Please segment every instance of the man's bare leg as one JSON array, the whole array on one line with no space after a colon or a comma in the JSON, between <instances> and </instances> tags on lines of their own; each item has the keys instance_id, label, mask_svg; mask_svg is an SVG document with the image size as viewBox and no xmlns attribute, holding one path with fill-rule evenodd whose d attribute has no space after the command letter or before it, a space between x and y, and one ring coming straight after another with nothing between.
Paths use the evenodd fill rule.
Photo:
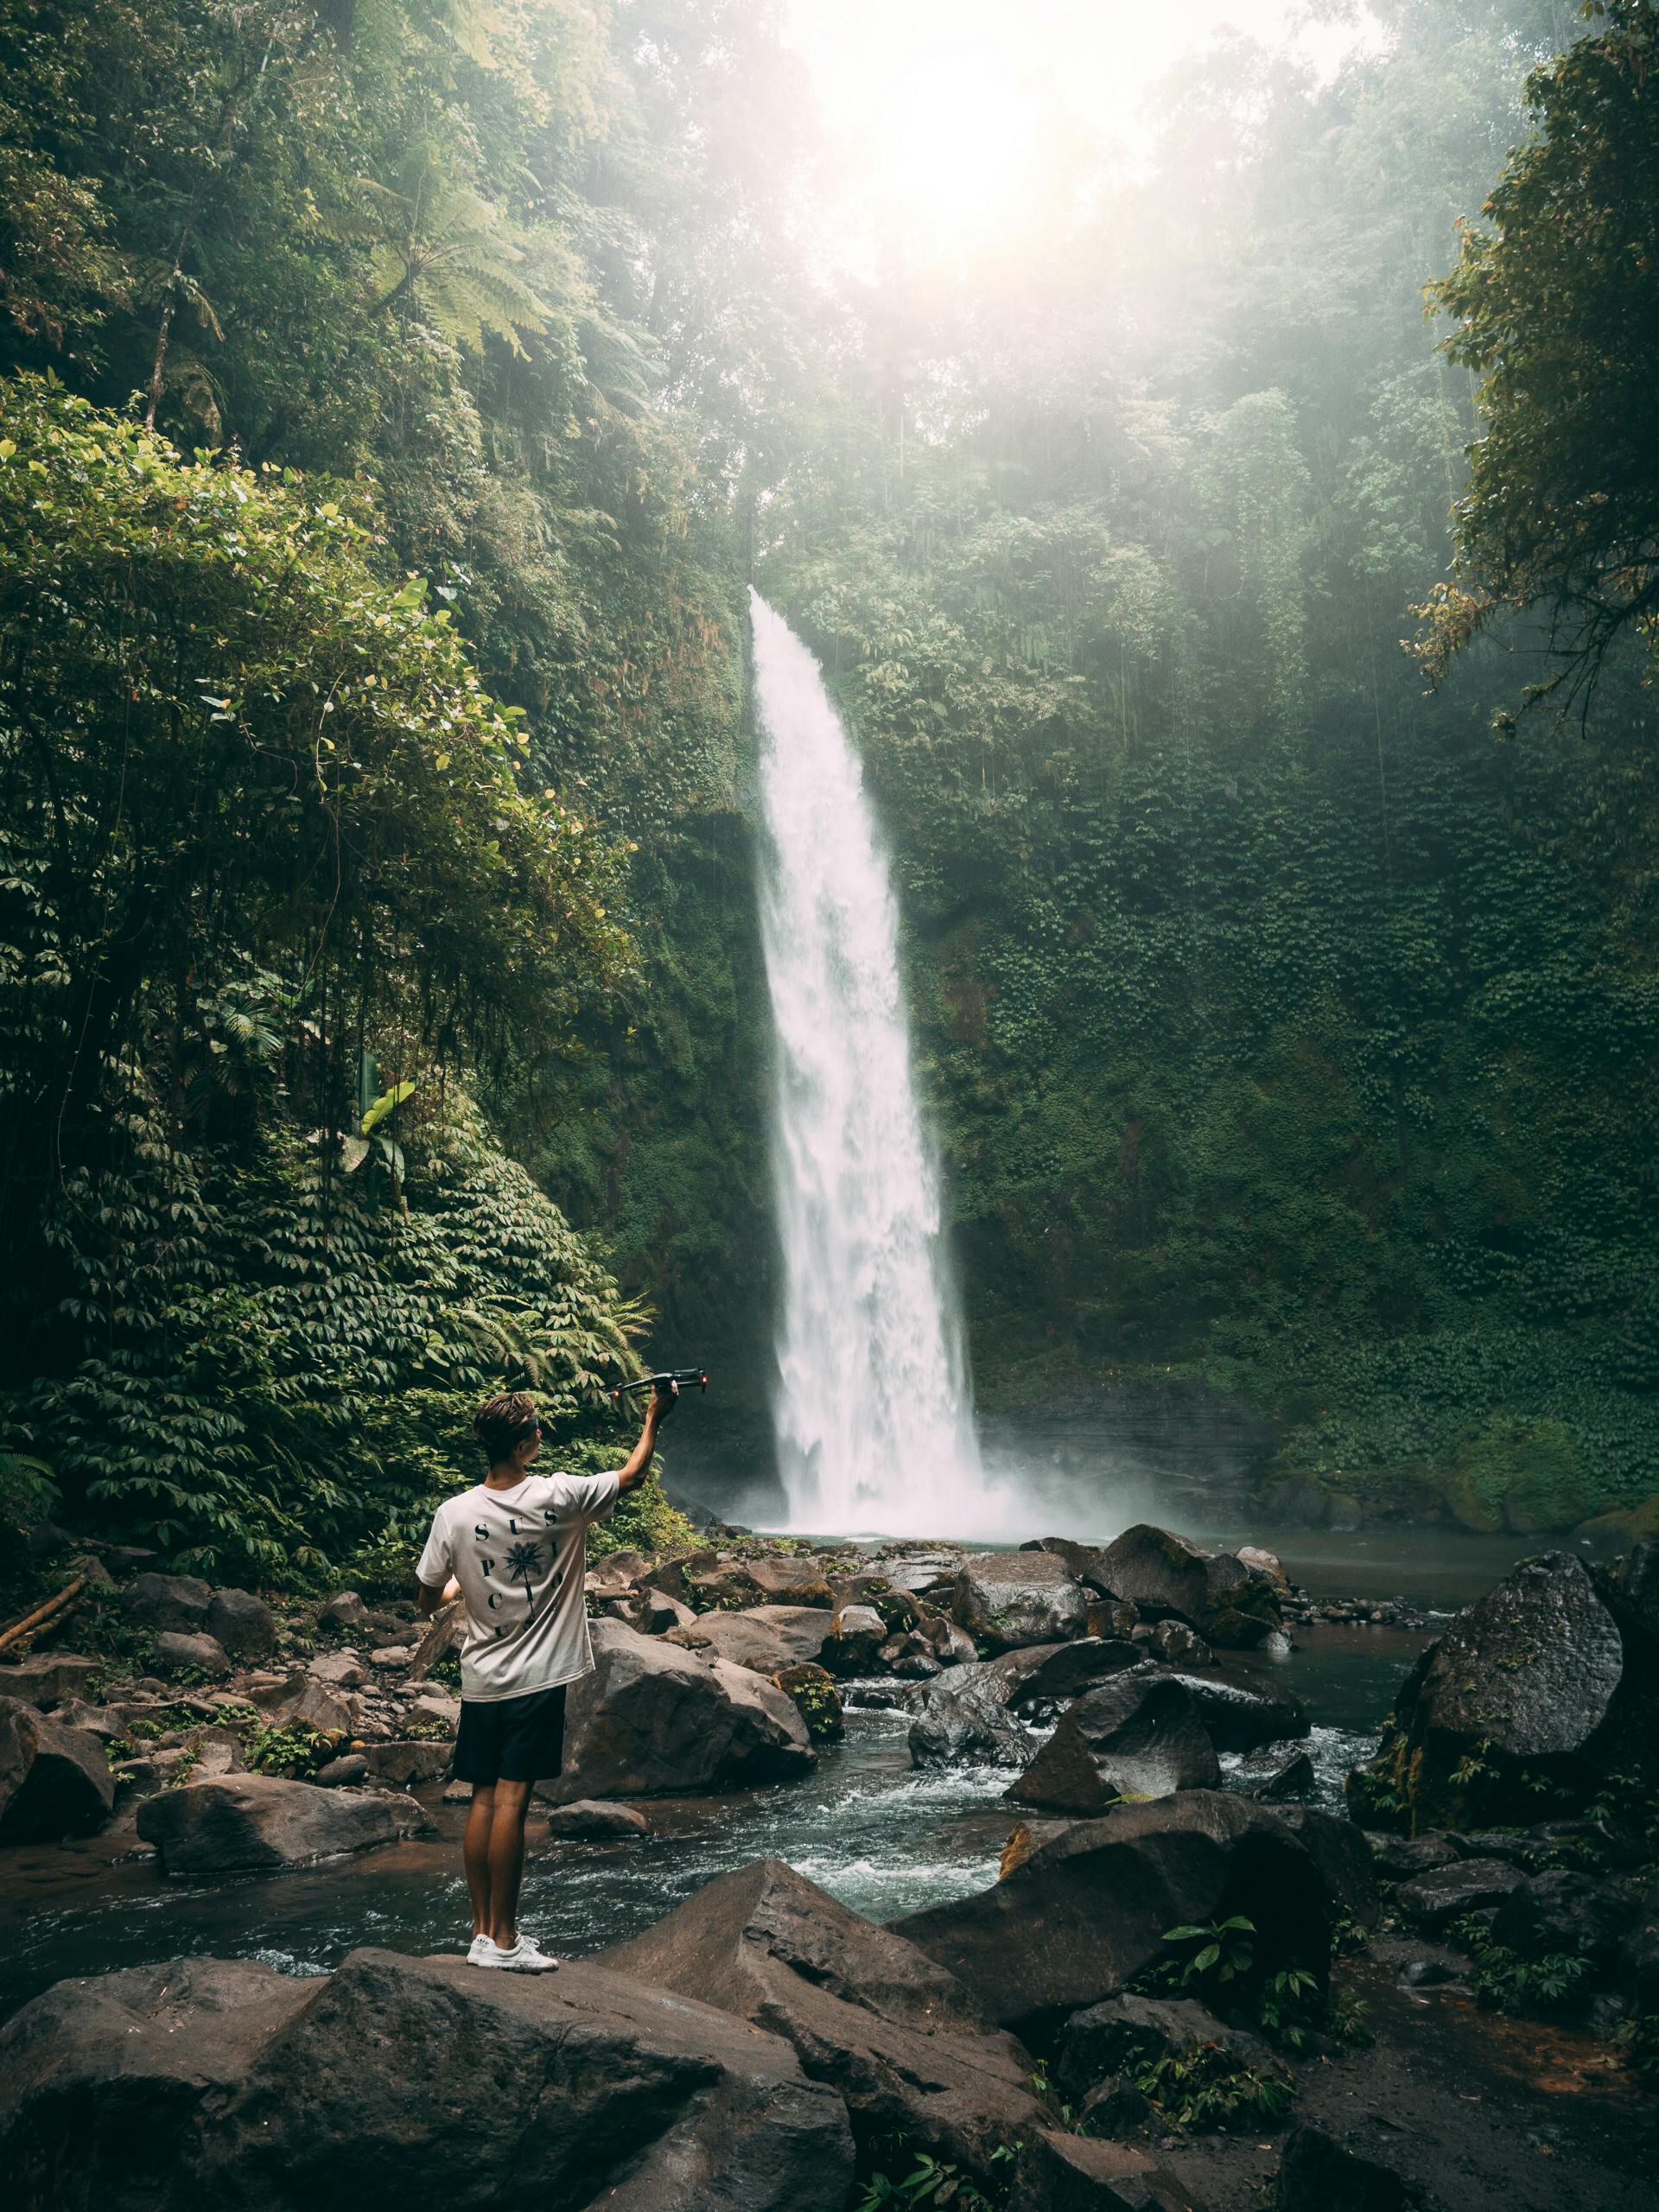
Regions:
<instances>
[{"instance_id":1,"label":"man's bare leg","mask_svg":"<svg viewBox=\"0 0 1659 2212\"><path fill-rule=\"evenodd\" d=\"M499 1947L510 1949L517 1941L517 1910L523 1870L524 1824L532 1783L503 1779L495 1783L488 1843L487 1896L490 1921L486 1932Z\"/></svg>"},{"instance_id":2,"label":"man's bare leg","mask_svg":"<svg viewBox=\"0 0 1659 2212\"><path fill-rule=\"evenodd\" d=\"M490 1847L496 1785L474 1785L464 1832L463 1855L467 1882L472 1905L474 1936L490 1932L492 1881L490 1867Z\"/></svg>"}]
</instances>

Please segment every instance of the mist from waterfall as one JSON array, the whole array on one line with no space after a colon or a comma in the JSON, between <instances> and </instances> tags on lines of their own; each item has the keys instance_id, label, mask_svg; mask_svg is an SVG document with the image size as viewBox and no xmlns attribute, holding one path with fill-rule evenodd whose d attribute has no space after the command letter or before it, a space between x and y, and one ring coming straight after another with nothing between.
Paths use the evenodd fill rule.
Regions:
<instances>
[{"instance_id":1,"label":"mist from waterfall","mask_svg":"<svg viewBox=\"0 0 1659 2212\"><path fill-rule=\"evenodd\" d=\"M791 1527L821 1533L990 1534L996 1520L976 1442L961 1324L944 1247L939 1165L918 1115L898 956L896 906L859 759L829 700L816 659L773 610L752 593L764 836L760 888L764 950L776 1036L772 1079L772 1165L785 1270L773 1424Z\"/></svg>"}]
</instances>

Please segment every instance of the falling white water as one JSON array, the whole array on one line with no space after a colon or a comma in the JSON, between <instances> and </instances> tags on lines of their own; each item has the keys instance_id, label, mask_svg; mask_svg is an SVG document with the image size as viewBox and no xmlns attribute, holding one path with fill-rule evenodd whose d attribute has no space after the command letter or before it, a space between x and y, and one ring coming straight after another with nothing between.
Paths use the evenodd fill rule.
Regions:
<instances>
[{"instance_id":1,"label":"falling white water","mask_svg":"<svg viewBox=\"0 0 1659 2212\"><path fill-rule=\"evenodd\" d=\"M764 947L776 1035L772 1153L785 1270L774 1427L791 1527L825 1533L989 1534L992 1516L974 1427L961 1328L943 1250L939 1167L918 1116L897 956L895 905L858 758L830 702L814 657L758 594L752 594L765 838L760 887Z\"/></svg>"}]
</instances>

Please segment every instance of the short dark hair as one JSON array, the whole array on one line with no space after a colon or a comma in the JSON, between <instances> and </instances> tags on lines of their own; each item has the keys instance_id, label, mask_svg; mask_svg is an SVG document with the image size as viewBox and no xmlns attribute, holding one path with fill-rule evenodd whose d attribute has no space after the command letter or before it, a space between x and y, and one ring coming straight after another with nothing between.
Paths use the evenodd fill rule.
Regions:
<instances>
[{"instance_id":1,"label":"short dark hair","mask_svg":"<svg viewBox=\"0 0 1659 2212\"><path fill-rule=\"evenodd\" d=\"M474 1416L474 1433L492 1466L505 1462L518 1445L540 1427L533 1402L526 1393L517 1392L495 1395L480 1406Z\"/></svg>"}]
</instances>

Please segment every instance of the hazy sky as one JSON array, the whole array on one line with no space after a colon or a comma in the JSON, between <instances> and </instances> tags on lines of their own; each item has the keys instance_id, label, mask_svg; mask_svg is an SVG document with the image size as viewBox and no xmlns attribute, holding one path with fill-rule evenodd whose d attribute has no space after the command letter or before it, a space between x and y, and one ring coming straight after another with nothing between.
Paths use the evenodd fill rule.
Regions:
<instances>
[{"instance_id":1,"label":"hazy sky","mask_svg":"<svg viewBox=\"0 0 1659 2212\"><path fill-rule=\"evenodd\" d=\"M1137 0L787 0L786 37L806 60L840 165L850 227L897 232L914 255L950 257L971 238L985 244L1017 229L1056 134L1066 128L1132 160L1144 143L1147 93L1175 63L1229 25L1268 43L1290 45L1324 73L1361 35L1350 27L1305 24L1298 0L1184 0L1179 10Z\"/></svg>"}]
</instances>

